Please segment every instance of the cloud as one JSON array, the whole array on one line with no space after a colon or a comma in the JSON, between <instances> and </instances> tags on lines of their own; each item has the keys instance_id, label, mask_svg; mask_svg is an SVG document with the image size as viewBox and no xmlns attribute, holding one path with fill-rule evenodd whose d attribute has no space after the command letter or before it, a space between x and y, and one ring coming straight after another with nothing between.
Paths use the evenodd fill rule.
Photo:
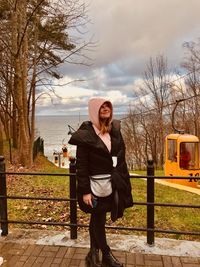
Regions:
<instances>
[{"instance_id":1,"label":"cloud","mask_svg":"<svg viewBox=\"0 0 200 267\"><path fill-rule=\"evenodd\" d=\"M116 0L112 1L96 0L91 3L91 9L92 19L94 20L93 29L100 41L98 57L98 63L112 62L121 59L132 56L137 57L144 55L148 56L153 54L158 51L162 51L174 44L177 40L182 38L199 28L199 24L200 20L199 15L200 2L197 0L190 1L174 0L153 0L149 1L143 0ZM131 56L129 52L134 52Z\"/></svg>"},{"instance_id":2,"label":"cloud","mask_svg":"<svg viewBox=\"0 0 200 267\"><path fill-rule=\"evenodd\" d=\"M126 111L126 107L128 99L127 95L117 90L108 90L104 93L103 91L99 92L96 90L88 90L81 88L74 87L66 91L67 97L62 89L56 91L60 97L53 95L51 97L47 96L43 97L39 100L37 104L38 110L37 115L51 115L55 114L55 115L78 114L78 113L87 114L87 103L90 98L95 96L104 97L111 100L114 106L116 105L116 109L117 113L122 113ZM73 95L72 97L69 95ZM119 108L122 107L122 109Z\"/></svg>"},{"instance_id":3,"label":"cloud","mask_svg":"<svg viewBox=\"0 0 200 267\"><path fill-rule=\"evenodd\" d=\"M67 86L55 89L64 99L57 102L57 109L62 108L62 111L68 110L73 111L79 109L86 111L87 101L92 96L100 95L112 97L117 106L118 112L122 104L128 106L129 102L134 99L134 90L137 90L136 82L141 80L147 64L150 58L162 54L167 57L170 68L178 67L183 58L184 52L182 45L184 41L193 41L200 36L199 28L200 22L199 9L200 11L200 0L153 0L149 1L145 0L88 0L89 6L89 11L88 15L92 22L88 27L88 33L84 35L87 40L92 34L97 42L92 52L85 52L87 56L93 59L92 64L88 66L64 64L60 69L64 78L61 82L72 81L75 79L80 79L85 81L73 83ZM44 102L38 106L38 112L48 112L48 109L56 110L49 106L51 102Z\"/></svg>"}]
</instances>

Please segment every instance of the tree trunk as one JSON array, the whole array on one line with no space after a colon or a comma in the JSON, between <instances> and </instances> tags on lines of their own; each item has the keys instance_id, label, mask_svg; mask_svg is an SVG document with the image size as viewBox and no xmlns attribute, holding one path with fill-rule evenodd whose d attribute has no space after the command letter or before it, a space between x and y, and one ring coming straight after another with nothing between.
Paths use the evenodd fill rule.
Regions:
<instances>
[{"instance_id":1,"label":"tree trunk","mask_svg":"<svg viewBox=\"0 0 200 267\"><path fill-rule=\"evenodd\" d=\"M3 148L3 126L1 120L0 121L0 156L3 156L4 151Z\"/></svg>"},{"instance_id":2,"label":"tree trunk","mask_svg":"<svg viewBox=\"0 0 200 267\"><path fill-rule=\"evenodd\" d=\"M28 61L28 47L27 32L25 28L26 22L26 0L22 0L17 2L18 26L18 36L19 36L18 40L17 53L15 57L15 79L17 95L17 102L18 106L17 108L18 112L19 132L19 159L21 164L25 166L30 166L32 163L32 154L30 150L30 139L28 125L28 120L27 97L27 83Z\"/></svg>"},{"instance_id":3,"label":"tree trunk","mask_svg":"<svg viewBox=\"0 0 200 267\"><path fill-rule=\"evenodd\" d=\"M38 51L37 47L38 39L38 19L36 15L34 23L34 46L33 65L33 71L31 85L30 94L31 92L31 111L30 118L31 116L30 134L30 151L33 151L33 147L35 135L35 106L36 102L35 98L36 90L35 91L36 85L37 67L37 59ZM31 154L33 154L32 152ZM32 159L33 161L33 158Z\"/></svg>"}]
</instances>

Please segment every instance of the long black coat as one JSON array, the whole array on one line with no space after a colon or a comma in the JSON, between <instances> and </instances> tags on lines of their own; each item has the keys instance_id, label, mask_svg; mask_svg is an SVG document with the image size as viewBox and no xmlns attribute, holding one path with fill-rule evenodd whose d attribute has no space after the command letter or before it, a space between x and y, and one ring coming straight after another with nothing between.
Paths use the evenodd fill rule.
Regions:
<instances>
[{"instance_id":1,"label":"long black coat","mask_svg":"<svg viewBox=\"0 0 200 267\"><path fill-rule=\"evenodd\" d=\"M124 209L133 206L133 201L131 191L130 179L125 159L125 147L124 142L121 135L120 128L120 121L114 119L112 123L112 128L110 133L111 139L111 152L109 152L106 146L99 136L96 134L90 121L83 122L79 129L73 134L69 141L69 144L77 145L77 159L76 163L78 184L77 190L78 194L78 200L80 208L85 212L92 212L92 208L88 205L83 202L83 194L91 193L89 176L94 175L106 173L110 173L112 182L113 192L117 191L119 200L116 202L112 201L111 197L114 197L114 194L110 197L102 198L102 203L109 202L108 208L107 212L114 208L118 212L115 215L115 219L123 216ZM113 168L112 156L117 156L117 166Z\"/></svg>"}]
</instances>

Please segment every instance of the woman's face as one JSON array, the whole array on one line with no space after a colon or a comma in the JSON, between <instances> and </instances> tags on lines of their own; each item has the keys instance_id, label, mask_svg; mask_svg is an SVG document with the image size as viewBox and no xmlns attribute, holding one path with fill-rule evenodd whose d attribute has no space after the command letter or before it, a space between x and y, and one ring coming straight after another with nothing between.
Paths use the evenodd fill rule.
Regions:
<instances>
[{"instance_id":1,"label":"woman's face","mask_svg":"<svg viewBox=\"0 0 200 267\"><path fill-rule=\"evenodd\" d=\"M104 103L100 108L99 113L99 117L102 119L106 119L110 118L111 114L111 109L109 104L108 103Z\"/></svg>"}]
</instances>

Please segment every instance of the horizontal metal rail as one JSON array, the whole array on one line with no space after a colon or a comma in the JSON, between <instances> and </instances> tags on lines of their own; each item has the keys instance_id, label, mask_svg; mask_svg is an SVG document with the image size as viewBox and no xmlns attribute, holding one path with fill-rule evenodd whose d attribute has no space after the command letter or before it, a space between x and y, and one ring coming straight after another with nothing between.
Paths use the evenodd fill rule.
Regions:
<instances>
[{"instance_id":1,"label":"horizontal metal rail","mask_svg":"<svg viewBox=\"0 0 200 267\"><path fill-rule=\"evenodd\" d=\"M137 179L138 178L143 178L156 179L154 180L159 179L159 180L161 179L165 179L163 180L170 179L179 179L184 180L195 179L200 180L200 177L198 176L163 176L165 175L161 176L156 176L140 175L132 175L131 173L130 177L133 178Z\"/></svg>"},{"instance_id":2,"label":"horizontal metal rail","mask_svg":"<svg viewBox=\"0 0 200 267\"><path fill-rule=\"evenodd\" d=\"M134 205L142 205L157 206L172 207L188 208L200 208L200 205L195 205L185 204L181 204L165 203L157 203L141 202L134 202Z\"/></svg>"},{"instance_id":3,"label":"horizontal metal rail","mask_svg":"<svg viewBox=\"0 0 200 267\"><path fill-rule=\"evenodd\" d=\"M14 175L35 176L65 176L74 177L77 175L74 173L68 173L64 174L60 173L48 173L32 172L34 173L28 172L1 172L0 170L0 176L1 174L10 175ZM200 177L198 176L164 176L155 176L141 175L135 175L131 174L130 177L130 178L135 179L141 178L148 179L148 178L153 179L158 179L158 180L162 179L166 180L167 179L175 179L186 180L193 179L200 180Z\"/></svg>"},{"instance_id":4,"label":"horizontal metal rail","mask_svg":"<svg viewBox=\"0 0 200 267\"><path fill-rule=\"evenodd\" d=\"M136 231L147 231L161 233L177 234L192 235L199 236L200 234L200 232L182 231L162 229L149 228L133 227L115 226L106 225L107 230L108 229L117 230ZM26 221L10 220L6 221L4 220L0 220L1 224L2 222L5 223L19 224L36 225L40 225L59 226L66 226L70 227L74 226L75 227L80 227L87 228L90 226L87 224L74 224L70 223L50 222L30 221Z\"/></svg>"},{"instance_id":5,"label":"horizontal metal rail","mask_svg":"<svg viewBox=\"0 0 200 267\"><path fill-rule=\"evenodd\" d=\"M4 196L0 195L0 199L19 199L26 200L45 200L50 201L48 200L57 201L77 201L77 199L75 198L56 198L40 197L22 196ZM134 205L140 205L144 206L145 205L156 206L173 207L191 208L200 208L200 205L181 204L167 203L157 203L139 202L133 202Z\"/></svg>"},{"instance_id":6,"label":"horizontal metal rail","mask_svg":"<svg viewBox=\"0 0 200 267\"><path fill-rule=\"evenodd\" d=\"M55 198L43 197L39 197L23 196L4 196L0 195L0 199L17 199L21 200L19 199L28 200L43 200L41 201L45 200L60 201L77 201L77 199L75 198Z\"/></svg>"},{"instance_id":7,"label":"horizontal metal rail","mask_svg":"<svg viewBox=\"0 0 200 267\"><path fill-rule=\"evenodd\" d=\"M32 172L4 172L0 171L0 175L20 175L27 176L25 175L36 176L65 176L74 177L77 175L74 173L64 173L66 174L62 173L48 173Z\"/></svg>"}]
</instances>

